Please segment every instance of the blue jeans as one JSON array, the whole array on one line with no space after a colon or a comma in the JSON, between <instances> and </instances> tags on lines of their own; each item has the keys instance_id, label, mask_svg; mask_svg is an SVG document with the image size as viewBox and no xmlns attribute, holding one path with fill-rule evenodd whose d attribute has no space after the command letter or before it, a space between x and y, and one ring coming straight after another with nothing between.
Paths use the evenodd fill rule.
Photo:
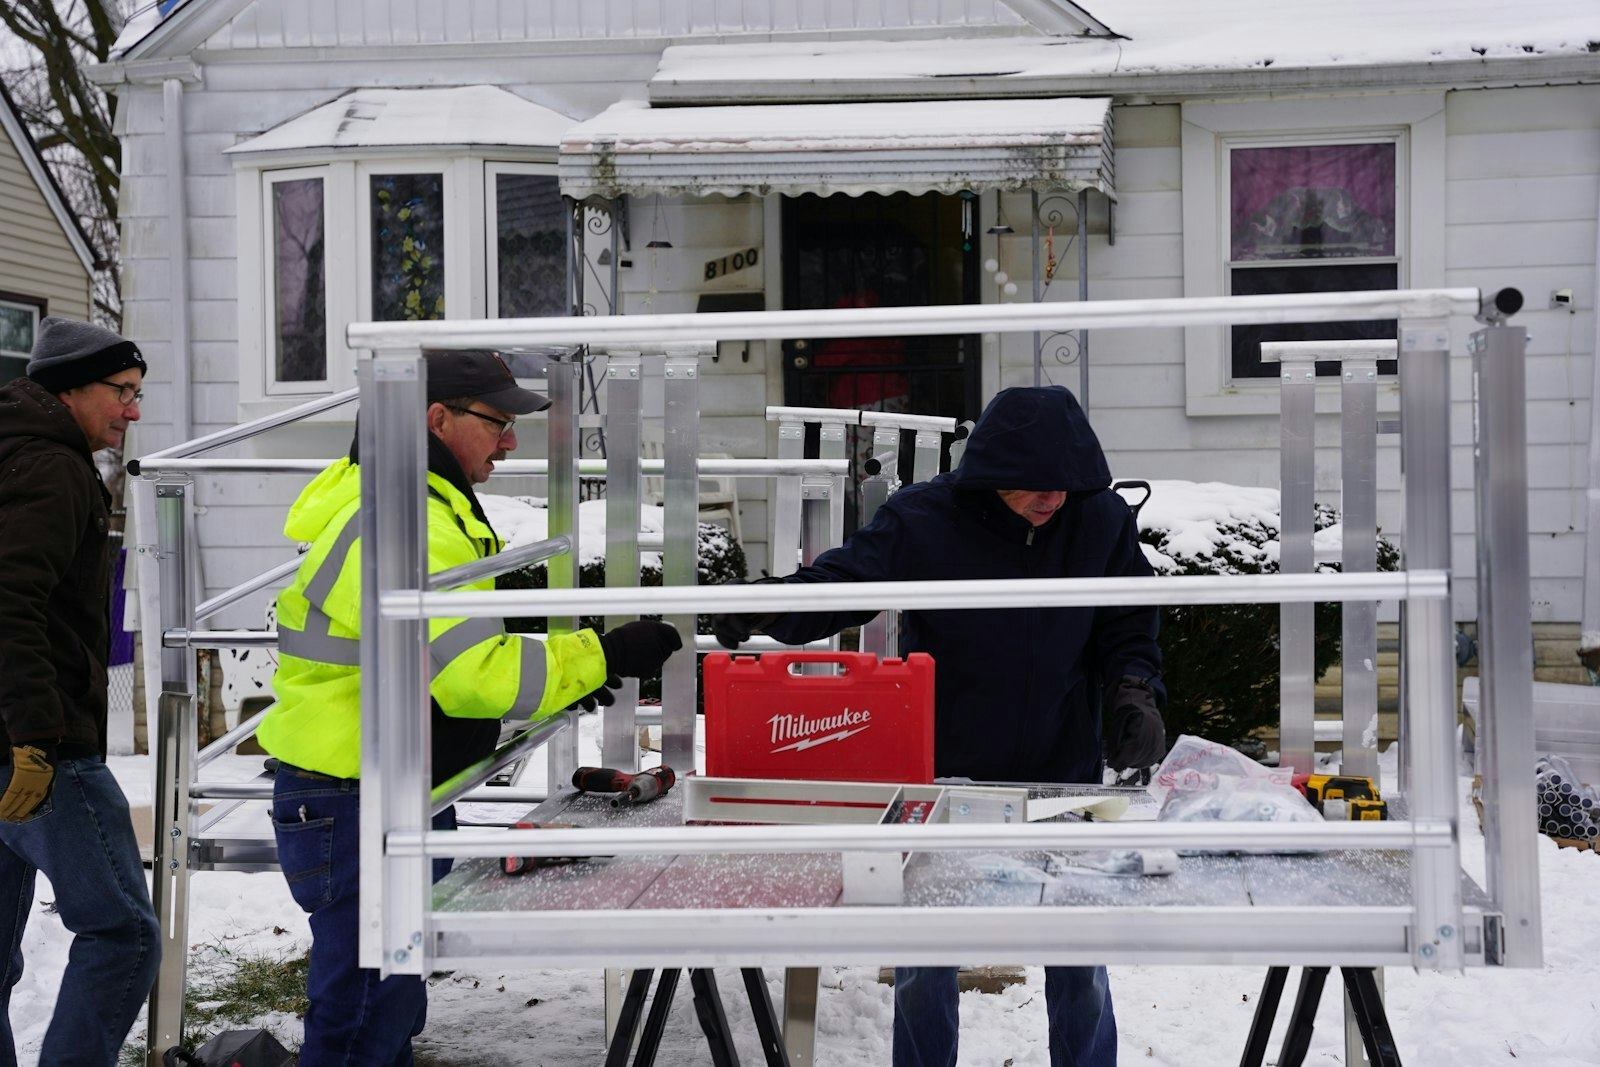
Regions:
<instances>
[{"instance_id":1,"label":"blue jeans","mask_svg":"<svg viewBox=\"0 0 1600 1067\"><path fill-rule=\"evenodd\" d=\"M126 801L110 770L98 758L58 760L51 795L34 818L20 824L0 823L0 936L5 956L0 988L0 1066L13 1067L17 1063L9 1014L10 995L23 972L22 938L33 902L36 872L42 871L50 881L61 923L74 935L53 1014L40 1051L40 1063L112 1066L152 986L160 960L160 935ZM0 792L10 783L12 767L0 766Z\"/></svg>"},{"instance_id":2,"label":"blue jeans","mask_svg":"<svg viewBox=\"0 0 1600 1067\"><path fill-rule=\"evenodd\" d=\"M1117 1037L1106 969L1102 967L1045 967L1051 1067L1114 1067L1117 1057ZM956 968L950 967L896 968L893 1067L955 1067L957 1061L959 997Z\"/></svg>"},{"instance_id":3,"label":"blue jeans","mask_svg":"<svg viewBox=\"0 0 1600 1067\"><path fill-rule=\"evenodd\" d=\"M380 981L377 970L358 966L360 780L337 779L280 763L275 776L272 815L280 865L296 903L309 915L313 938L307 981L308 1008L299 1062L302 1067L373 1065L408 1067L412 1062L411 1039L421 1032L426 1022L426 991L420 976L394 975ZM454 828L454 808L434 818L434 828ZM449 872L451 860L434 860L434 881Z\"/></svg>"}]
</instances>

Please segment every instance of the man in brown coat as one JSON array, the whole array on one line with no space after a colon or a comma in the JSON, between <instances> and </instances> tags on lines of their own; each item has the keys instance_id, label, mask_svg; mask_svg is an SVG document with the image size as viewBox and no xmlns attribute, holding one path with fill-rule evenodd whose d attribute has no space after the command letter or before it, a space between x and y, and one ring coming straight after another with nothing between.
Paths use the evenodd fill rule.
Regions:
<instances>
[{"instance_id":1,"label":"man in brown coat","mask_svg":"<svg viewBox=\"0 0 1600 1067\"><path fill-rule=\"evenodd\" d=\"M93 462L93 452L120 444L130 423L138 419L145 360L132 342L88 323L45 317L36 338L26 376L0 386L0 1065L17 1062L8 1011L11 991L23 972L22 941L38 871L49 879L61 921L75 936L39 1062L113 1065L154 979L160 953L159 932L124 796L105 763L112 561L109 551L109 495Z\"/></svg>"}]
</instances>

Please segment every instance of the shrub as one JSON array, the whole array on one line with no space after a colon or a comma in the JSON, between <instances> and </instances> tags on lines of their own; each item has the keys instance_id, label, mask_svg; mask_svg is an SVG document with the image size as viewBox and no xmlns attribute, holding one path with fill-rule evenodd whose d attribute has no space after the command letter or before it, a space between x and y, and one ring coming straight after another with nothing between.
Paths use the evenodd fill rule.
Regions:
<instances>
[{"instance_id":1,"label":"shrub","mask_svg":"<svg viewBox=\"0 0 1600 1067\"><path fill-rule=\"evenodd\" d=\"M1185 733L1227 744L1240 744L1265 727L1277 728L1279 720L1279 608L1278 604L1175 605L1162 609L1160 642L1169 701L1164 714L1169 738ZM1155 551L1153 565L1162 574L1193 575L1277 573L1279 532L1275 491L1238 489L1239 494L1271 494L1271 513L1245 506L1222 520L1174 514L1168 507L1141 516L1140 540ZM1338 603L1315 604L1314 672L1319 678L1339 656L1341 611ZM1393 546L1379 537L1379 570L1396 570L1399 555ZM1336 510L1321 503L1316 508L1315 529L1323 532L1339 522ZM1337 565L1322 564L1319 572L1337 572ZM1154 500L1158 500L1165 485L1156 483Z\"/></svg>"}]
</instances>

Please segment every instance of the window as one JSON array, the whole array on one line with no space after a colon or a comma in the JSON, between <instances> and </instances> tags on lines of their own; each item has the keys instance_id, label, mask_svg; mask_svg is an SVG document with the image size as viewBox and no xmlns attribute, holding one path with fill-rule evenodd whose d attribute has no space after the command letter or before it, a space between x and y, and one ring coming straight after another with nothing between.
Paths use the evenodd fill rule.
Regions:
<instances>
[{"instance_id":1,"label":"window","mask_svg":"<svg viewBox=\"0 0 1600 1067\"><path fill-rule=\"evenodd\" d=\"M1231 142L1228 147L1229 282L1232 295L1252 295L1398 288L1400 261L1396 253L1396 144L1393 140L1374 143L1250 146ZM1280 364L1261 361L1261 341L1375 339L1396 337L1396 322L1385 321L1235 326L1231 328L1231 372L1233 380L1277 377ZM1338 363L1318 364L1318 374L1338 374ZM1380 361L1379 374L1396 374L1395 361Z\"/></svg>"},{"instance_id":2,"label":"window","mask_svg":"<svg viewBox=\"0 0 1600 1067\"><path fill-rule=\"evenodd\" d=\"M320 177L275 176L269 180L271 216L271 275L273 319L274 375L277 382L325 382L328 377L325 198L324 180Z\"/></svg>"},{"instance_id":3,"label":"window","mask_svg":"<svg viewBox=\"0 0 1600 1067\"><path fill-rule=\"evenodd\" d=\"M487 170L490 216L487 234L490 248L487 317L512 318L559 315L567 311L567 209L561 197L557 177L508 164L490 164Z\"/></svg>"},{"instance_id":4,"label":"window","mask_svg":"<svg viewBox=\"0 0 1600 1067\"><path fill-rule=\"evenodd\" d=\"M1182 139L1184 293L1193 296L1440 287L1444 282L1443 253L1445 129L1442 94L1425 93L1380 97L1183 104ZM1188 327L1184 333L1186 408L1189 415L1277 413L1277 364L1259 361L1260 341L1275 340L1395 337L1393 321L1256 327ZM1318 410L1337 410L1337 385L1331 377L1319 390ZM1380 410L1398 409L1393 378L1379 397ZM1395 365L1385 362L1379 370L1392 375Z\"/></svg>"},{"instance_id":5,"label":"window","mask_svg":"<svg viewBox=\"0 0 1600 1067\"><path fill-rule=\"evenodd\" d=\"M263 415L290 403L354 386L355 353L344 342L351 322L562 314L567 308L566 219L553 162L494 161L466 154L447 157L411 156L361 160L344 155L331 159L262 160L241 164L237 173L240 293L259 293L259 298L239 300L240 418Z\"/></svg>"},{"instance_id":6,"label":"window","mask_svg":"<svg viewBox=\"0 0 1600 1067\"><path fill-rule=\"evenodd\" d=\"M41 315L41 308L35 304L0 298L0 383L10 381L24 374L34 341L35 335Z\"/></svg>"}]
</instances>

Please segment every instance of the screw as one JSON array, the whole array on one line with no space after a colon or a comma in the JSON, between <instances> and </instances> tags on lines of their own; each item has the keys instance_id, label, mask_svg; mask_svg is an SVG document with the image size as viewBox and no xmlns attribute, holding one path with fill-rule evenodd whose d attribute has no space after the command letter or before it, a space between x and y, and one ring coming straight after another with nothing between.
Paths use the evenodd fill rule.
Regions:
<instances>
[{"instance_id":1,"label":"screw","mask_svg":"<svg viewBox=\"0 0 1600 1067\"><path fill-rule=\"evenodd\" d=\"M1452 926L1448 925L1444 925L1439 928L1439 937L1446 940L1451 939L1454 935L1454 930Z\"/></svg>"},{"instance_id":2,"label":"screw","mask_svg":"<svg viewBox=\"0 0 1600 1067\"><path fill-rule=\"evenodd\" d=\"M675 370L669 367L665 371L665 375L667 378L671 378L675 376Z\"/></svg>"},{"instance_id":3,"label":"screw","mask_svg":"<svg viewBox=\"0 0 1600 1067\"><path fill-rule=\"evenodd\" d=\"M415 931L411 936L411 944L414 946L419 946L422 944L423 936L420 931Z\"/></svg>"},{"instance_id":4,"label":"screw","mask_svg":"<svg viewBox=\"0 0 1600 1067\"><path fill-rule=\"evenodd\" d=\"M403 947L394 951L394 961L398 964L404 964L409 958L409 951Z\"/></svg>"},{"instance_id":5,"label":"screw","mask_svg":"<svg viewBox=\"0 0 1600 1067\"><path fill-rule=\"evenodd\" d=\"M970 806L965 803L958 806L958 814L962 816L966 816L970 814Z\"/></svg>"},{"instance_id":6,"label":"screw","mask_svg":"<svg viewBox=\"0 0 1600 1067\"><path fill-rule=\"evenodd\" d=\"M179 828L173 827L170 832L171 837L178 838L182 836L182 832Z\"/></svg>"},{"instance_id":7,"label":"screw","mask_svg":"<svg viewBox=\"0 0 1600 1067\"><path fill-rule=\"evenodd\" d=\"M169 862L169 869L176 872L180 866L178 859L174 859Z\"/></svg>"},{"instance_id":8,"label":"screw","mask_svg":"<svg viewBox=\"0 0 1600 1067\"><path fill-rule=\"evenodd\" d=\"M1013 805L1008 803L1003 806L1003 814L1008 821L1014 813L1014 809Z\"/></svg>"},{"instance_id":9,"label":"screw","mask_svg":"<svg viewBox=\"0 0 1600 1067\"><path fill-rule=\"evenodd\" d=\"M1420 946L1419 953L1425 959L1431 959L1435 953L1434 947L1430 944L1425 944Z\"/></svg>"}]
</instances>

